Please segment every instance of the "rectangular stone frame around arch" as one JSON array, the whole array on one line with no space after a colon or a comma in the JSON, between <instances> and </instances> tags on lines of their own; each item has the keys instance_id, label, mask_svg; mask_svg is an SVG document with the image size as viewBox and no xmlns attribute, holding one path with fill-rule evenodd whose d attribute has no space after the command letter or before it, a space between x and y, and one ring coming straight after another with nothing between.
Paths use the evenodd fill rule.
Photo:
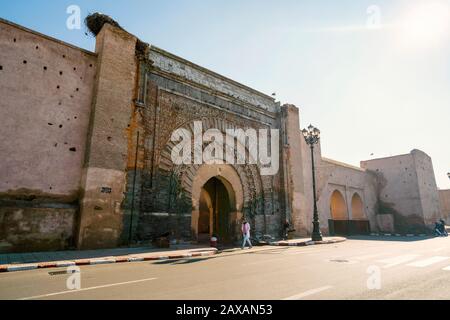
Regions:
<instances>
[{"instance_id":1,"label":"rectangular stone frame around arch","mask_svg":"<svg viewBox=\"0 0 450 320\"><path fill-rule=\"evenodd\" d=\"M198 169L192 184L192 205L191 228L192 238L197 241L198 237L199 202L202 187L212 178L215 177L221 180L228 189L231 187L233 191L228 190L230 198L230 200L233 196L234 208L230 213L229 222L236 222L235 227L235 234L239 235L240 226L238 222L242 219L243 215L242 211L243 205L243 189L241 181L235 169L230 165L212 165L204 164Z\"/></svg>"}]
</instances>

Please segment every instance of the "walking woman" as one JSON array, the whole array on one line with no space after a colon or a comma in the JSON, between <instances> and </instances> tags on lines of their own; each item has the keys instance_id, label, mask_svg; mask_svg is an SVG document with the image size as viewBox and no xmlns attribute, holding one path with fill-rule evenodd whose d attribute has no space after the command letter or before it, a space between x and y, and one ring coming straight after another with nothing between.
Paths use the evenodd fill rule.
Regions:
<instances>
[{"instance_id":1,"label":"walking woman","mask_svg":"<svg viewBox=\"0 0 450 320\"><path fill-rule=\"evenodd\" d=\"M243 250L245 248L247 241L249 245L250 250L252 247L252 245L250 239L250 230L251 228L249 222L245 219L244 218L242 225L242 229L243 241L242 248Z\"/></svg>"}]
</instances>

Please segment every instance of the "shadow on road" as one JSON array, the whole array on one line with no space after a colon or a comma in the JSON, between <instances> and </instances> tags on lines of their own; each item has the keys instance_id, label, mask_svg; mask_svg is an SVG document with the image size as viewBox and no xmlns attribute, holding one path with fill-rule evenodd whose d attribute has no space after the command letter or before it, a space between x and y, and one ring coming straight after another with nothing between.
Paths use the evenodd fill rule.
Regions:
<instances>
[{"instance_id":1,"label":"shadow on road","mask_svg":"<svg viewBox=\"0 0 450 320\"><path fill-rule=\"evenodd\" d=\"M173 259L160 261L154 262L151 264L158 265L172 265L187 264L194 263L211 259L212 258L184 258L182 259Z\"/></svg>"},{"instance_id":2,"label":"shadow on road","mask_svg":"<svg viewBox=\"0 0 450 320\"><path fill-rule=\"evenodd\" d=\"M262 250L255 250L253 251L248 249L242 250L239 248L231 248L221 251L216 255L202 258L185 258L164 260L152 262L152 264L157 265L175 265L195 263L202 262L213 259L217 259L229 257L236 252L240 255L243 254L280 254L289 249L289 247L276 247L274 248L269 248ZM226 255L220 255L224 253Z\"/></svg>"},{"instance_id":3,"label":"shadow on road","mask_svg":"<svg viewBox=\"0 0 450 320\"><path fill-rule=\"evenodd\" d=\"M280 254L284 252L290 248L291 247L274 247L276 248L263 250L257 251L251 251L245 252L243 253L250 254Z\"/></svg>"}]
</instances>

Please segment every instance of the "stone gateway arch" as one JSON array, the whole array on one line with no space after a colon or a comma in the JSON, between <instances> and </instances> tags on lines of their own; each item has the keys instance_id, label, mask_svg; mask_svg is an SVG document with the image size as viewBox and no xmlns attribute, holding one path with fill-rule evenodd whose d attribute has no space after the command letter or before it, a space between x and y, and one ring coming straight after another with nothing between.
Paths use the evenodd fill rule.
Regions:
<instances>
[{"instance_id":1,"label":"stone gateway arch","mask_svg":"<svg viewBox=\"0 0 450 320\"><path fill-rule=\"evenodd\" d=\"M169 133L182 126L193 132L193 124L200 119L205 129L214 128L222 132L226 130L238 127L234 122L210 117L204 117L182 122L175 124L173 130L167 132L161 143L161 152L157 153L147 169L149 173L153 171L155 175L153 179L154 187L141 201L152 211L140 216L136 236L144 239L154 237L166 227L167 222L176 226L173 230L176 237L198 240L200 234L204 240L207 234L211 235L218 232L229 242L238 241L240 222L244 216L252 222L255 232L262 234L267 233L267 220L258 217L269 215L273 217L278 213L280 204L273 193L276 188L275 183L279 183L279 176L261 176L259 166L255 164L224 164L220 165L208 164L188 164L177 165L173 163L171 156L175 143L170 140ZM205 222L208 210L213 211L209 216L210 226ZM216 192L211 192L218 187L220 197L215 199ZM251 157L246 148L246 157ZM199 220L202 228L199 233ZM243 121L237 123L244 125ZM221 220L225 214L226 219ZM221 221L220 226L216 222Z\"/></svg>"},{"instance_id":2,"label":"stone gateway arch","mask_svg":"<svg viewBox=\"0 0 450 320\"><path fill-rule=\"evenodd\" d=\"M242 210L244 205L243 190L240 178L234 168L228 165L204 165L199 169L193 182L192 191L192 207L191 226L194 239L199 239L199 235L207 234L209 239L210 236L215 235L226 242L236 241L239 234L240 222L243 216Z\"/></svg>"}]
</instances>

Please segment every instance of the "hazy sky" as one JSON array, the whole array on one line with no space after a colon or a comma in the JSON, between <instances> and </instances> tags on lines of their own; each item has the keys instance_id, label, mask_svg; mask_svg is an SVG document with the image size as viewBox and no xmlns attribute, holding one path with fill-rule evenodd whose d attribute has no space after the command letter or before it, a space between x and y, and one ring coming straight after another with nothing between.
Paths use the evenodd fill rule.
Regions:
<instances>
[{"instance_id":1,"label":"hazy sky","mask_svg":"<svg viewBox=\"0 0 450 320\"><path fill-rule=\"evenodd\" d=\"M282 103L291 103L300 107L302 128L312 123L322 130L322 152L324 156L355 165L361 160L406 153L415 148L422 150L432 157L438 186L442 188L450 188L450 180L447 176L450 168L450 0L434 1L407 0L359 1L239 0L172 0L146 1L142 0L84 1L1 0L0 17L90 50L94 49L94 38L85 35L84 25L79 31L66 28L68 5L79 5L83 19L89 13L99 11L110 15L126 29L143 40L268 94L275 92Z\"/></svg>"}]
</instances>

